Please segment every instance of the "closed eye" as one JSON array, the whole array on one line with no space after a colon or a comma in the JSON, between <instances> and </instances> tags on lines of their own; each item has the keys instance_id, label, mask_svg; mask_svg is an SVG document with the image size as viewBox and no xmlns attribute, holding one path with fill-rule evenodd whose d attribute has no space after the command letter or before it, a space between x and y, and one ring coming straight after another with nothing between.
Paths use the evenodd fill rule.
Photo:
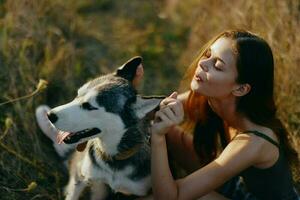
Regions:
<instances>
[{"instance_id":1,"label":"closed eye","mask_svg":"<svg viewBox=\"0 0 300 200\"><path fill-rule=\"evenodd\" d=\"M84 103L82 103L81 107L83 108L81 109L90 110L95 110L99 109L95 107L90 104L91 103L86 102Z\"/></svg>"},{"instance_id":2,"label":"closed eye","mask_svg":"<svg viewBox=\"0 0 300 200\"><path fill-rule=\"evenodd\" d=\"M216 66L213 67L218 71L222 71L222 69Z\"/></svg>"},{"instance_id":3,"label":"closed eye","mask_svg":"<svg viewBox=\"0 0 300 200\"><path fill-rule=\"evenodd\" d=\"M220 60L216 60L215 65L214 63L214 68L218 71L223 71L223 66L222 68L223 64Z\"/></svg>"}]
</instances>

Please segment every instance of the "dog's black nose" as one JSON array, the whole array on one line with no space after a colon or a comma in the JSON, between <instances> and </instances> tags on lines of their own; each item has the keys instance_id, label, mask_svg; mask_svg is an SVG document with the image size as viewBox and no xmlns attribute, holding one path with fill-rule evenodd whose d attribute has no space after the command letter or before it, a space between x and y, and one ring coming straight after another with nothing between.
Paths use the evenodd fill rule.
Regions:
<instances>
[{"instance_id":1,"label":"dog's black nose","mask_svg":"<svg viewBox=\"0 0 300 200\"><path fill-rule=\"evenodd\" d=\"M49 112L47 115L49 120L53 123L55 123L58 119L57 115L53 113Z\"/></svg>"}]
</instances>

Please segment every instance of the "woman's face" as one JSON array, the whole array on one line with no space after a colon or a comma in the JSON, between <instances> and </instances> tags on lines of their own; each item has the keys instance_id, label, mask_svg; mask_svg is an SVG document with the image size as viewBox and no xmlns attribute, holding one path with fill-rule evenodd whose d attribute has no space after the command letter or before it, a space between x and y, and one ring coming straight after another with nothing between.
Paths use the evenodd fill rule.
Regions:
<instances>
[{"instance_id":1,"label":"woman's face","mask_svg":"<svg viewBox=\"0 0 300 200\"><path fill-rule=\"evenodd\" d=\"M199 93L205 96L212 97L220 98L225 97L232 95L232 91L236 89L239 86L236 82L237 75L236 62L236 56L233 51L234 41L228 38L221 37L214 42L206 52L204 56L200 59L191 84L191 89L197 93Z\"/></svg>"}]
</instances>

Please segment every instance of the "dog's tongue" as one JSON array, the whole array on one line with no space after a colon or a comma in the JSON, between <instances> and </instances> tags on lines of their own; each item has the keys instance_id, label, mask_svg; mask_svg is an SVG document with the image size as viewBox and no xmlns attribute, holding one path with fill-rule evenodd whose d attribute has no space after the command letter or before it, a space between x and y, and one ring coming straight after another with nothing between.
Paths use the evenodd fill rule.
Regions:
<instances>
[{"instance_id":1,"label":"dog's tongue","mask_svg":"<svg viewBox=\"0 0 300 200\"><path fill-rule=\"evenodd\" d=\"M59 131L58 135L57 136L57 140L58 144L62 144L64 139L70 135L72 134L69 132ZM81 143L77 145L76 150L80 152L84 151L85 147L86 149L87 142L88 141Z\"/></svg>"},{"instance_id":2,"label":"dog's tongue","mask_svg":"<svg viewBox=\"0 0 300 200\"><path fill-rule=\"evenodd\" d=\"M81 143L77 145L76 150L80 152L84 151L85 147L86 149L87 142L88 141Z\"/></svg>"},{"instance_id":3,"label":"dog's tongue","mask_svg":"<svg viewBox=\"0 0 300 200\"><path fill-rule=\"evenodd\" d=\"M58 144L60 144L64 142L62 141L72 133L69 132L59 131L58 135L57 136L57 140Z\"/></svg>"}]
</instances>

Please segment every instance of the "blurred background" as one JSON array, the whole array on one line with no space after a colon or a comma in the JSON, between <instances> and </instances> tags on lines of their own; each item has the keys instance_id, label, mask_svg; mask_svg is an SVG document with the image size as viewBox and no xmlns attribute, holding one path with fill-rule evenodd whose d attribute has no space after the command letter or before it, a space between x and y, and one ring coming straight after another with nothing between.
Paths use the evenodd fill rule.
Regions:
<instances>
[{"instance_id":1,"label":"blurred background","mask_svg":"<svg viewBox=\"0 0 300 200\"><path fill-rule=\"evenodd\" d=\"M272 48L275 57L276 69L275 91L279 117L284 123L291 135L291 139L296 147L300 151L300 42L300 0L294 0L187 0L183 1L175 0L133 0L127 1L105 0L0 0L0 103L33 93L40 79L48 80L48 87L32 97L0 106L0 199L62 199L62 189L67 180L67 174L60 160L52 148L50 141L42 135L36 124L34 114L36 107L41 104L47 104L53 107L69 101L75 97L77 88L88 80L112 71L133 56L140 55L144 60L145 77L139 92L147 95L154 94L168 95L177 88L185 70L194 59L202 46L212 37L226 29L241 28L255 32L265 38Z\"/></svg>"}]
</instances>

